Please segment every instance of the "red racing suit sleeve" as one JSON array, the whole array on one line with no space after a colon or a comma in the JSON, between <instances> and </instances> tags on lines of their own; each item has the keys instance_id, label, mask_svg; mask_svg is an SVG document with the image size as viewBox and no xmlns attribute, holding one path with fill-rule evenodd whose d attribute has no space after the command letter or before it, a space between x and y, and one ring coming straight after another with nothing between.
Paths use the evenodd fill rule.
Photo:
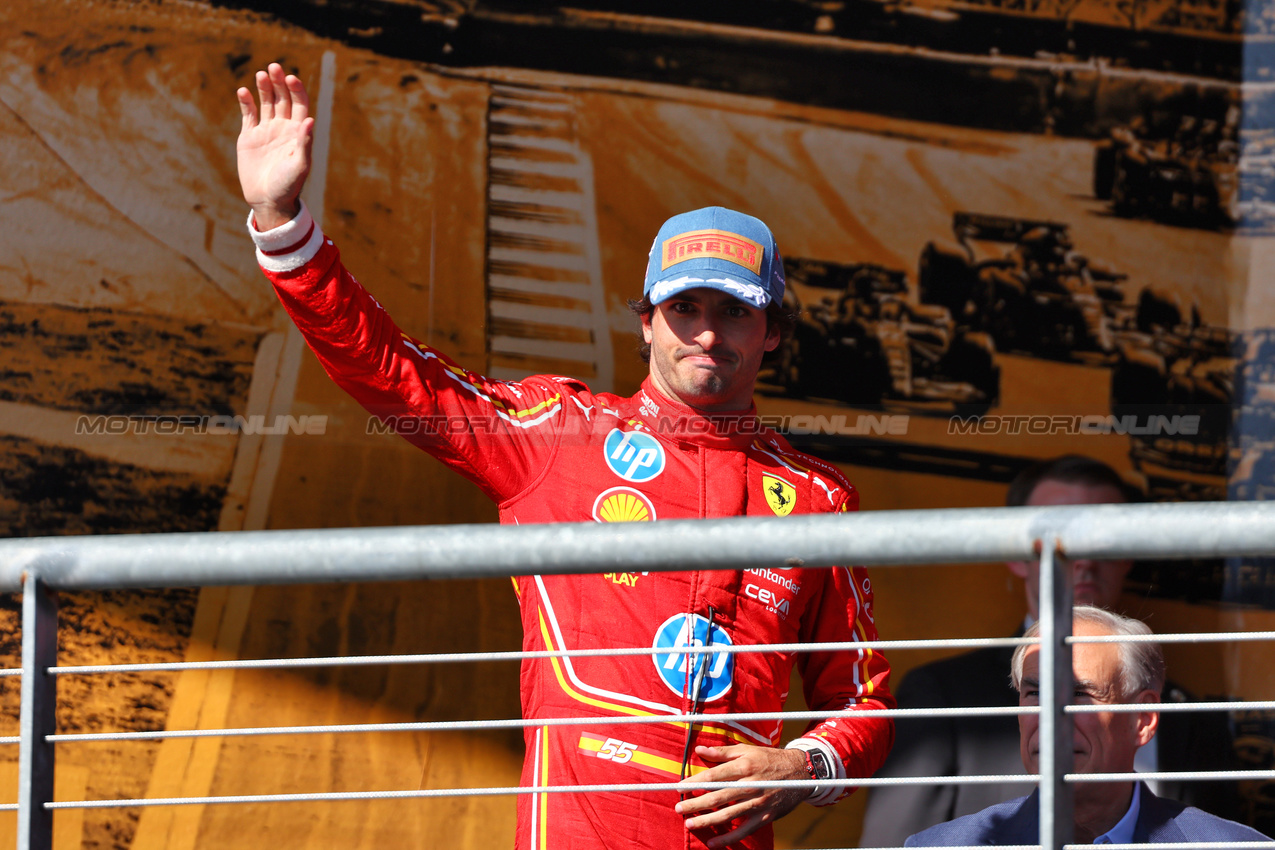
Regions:
<instances>
[{"instance_id":1,"label":"red racing suit sleeve","mask_svg":"<svg viewBox=\"0 0 1275 850\"><path fill-rule=\"evenodd\" d=\"M341 264L338 248L324 236L304 205L296 219L267 232L257 231L250 215L248 225L257 246L257 259L282 304L330 377L384 424L479 485L498 504L520 493L550 461L557 449L564 413L582 386L567 379L557 382L546 379L516 383L493 381L466 370L436 350L402 332L387 313Z\"/></svg>"},{"instance_id":2,"label":"red racing suit sleeve","mask_svg":"<svg viewBox=\"0 0 1275 850\"><path fill-rule=\"evenodd\" d=\"M889 665L884 655L871 649L800 653L797 661L806 701L811 710L835 712L895 708L895 701L888 688ZM800 640L806 644L878 640L873 612L873 592L866 569L859 567L835 567L819 571L825 578L812 616L804 617L800 627ZM833 779L872 776L883 764L893 744L894 724L890 718L869 716L848 718L844 716L812 722L804 734L786 746L824 754L833 771ZM815 805L829 805L853 791L852 786L815 788L807 801ZM850 489L839 511L858 510L858 491Z\"/></svg>"}]
</instances>

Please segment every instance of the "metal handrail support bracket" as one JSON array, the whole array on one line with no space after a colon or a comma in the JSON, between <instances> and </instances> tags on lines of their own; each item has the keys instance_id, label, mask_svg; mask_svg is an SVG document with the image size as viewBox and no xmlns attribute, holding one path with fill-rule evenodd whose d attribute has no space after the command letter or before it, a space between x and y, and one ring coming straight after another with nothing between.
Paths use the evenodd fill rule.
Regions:
<instances>
[{"instance_id":1,"label":"metal handrail support bracket","mask_svg":"<svg viewBox=\"0 0 1275 850\"><path fill-rule=\"evenodd\" d=\"M1039 707L1040 841L1043 850L1057 850L1073 842L1074 832L1073 788L1064 781L1064 776L1073 770L1073 718L1063 710L1071 700L1074 689L1071 645L1064 642L1072 633L1072 570L1058 558L1058 540L1052 533L1043 538L1040 555L1039 596L1040 631L1039 664Z\"/></svg>"},{"instance_id":2,"label":"metal handrail support bracket","mask_svg":"<svg viewBox=\"0 0 1275 850\"><path fill-rule=\"evenodd\" d=\"M17 850L52 850L53 812L44 804L53 802L55 757L54 744L47 739L56 731L56 677L48 671L57 665L58 617L56 599L34 571L28 570L23 578L22 665Z\"/></svg>"}]
</instances>

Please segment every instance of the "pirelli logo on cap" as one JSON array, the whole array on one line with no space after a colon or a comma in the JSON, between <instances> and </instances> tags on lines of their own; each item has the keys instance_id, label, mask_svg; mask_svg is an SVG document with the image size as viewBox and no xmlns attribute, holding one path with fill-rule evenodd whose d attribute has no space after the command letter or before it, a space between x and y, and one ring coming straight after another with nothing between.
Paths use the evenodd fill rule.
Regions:
<instances>
[{"instance_id":1,"label":"pirelli logo on cap","mask_svg":"<svg viewBox=\"0 0 1275 850\"><path fill-rule=\"evenodd\" d=\"M702 230L683 234L665 241L662 247L662 271L673 265L690 259L701 258L723 259L749 269L759 276L763 260L763 249L760 244L737 234L718 230Z\"/></svg>"}]
</instances>

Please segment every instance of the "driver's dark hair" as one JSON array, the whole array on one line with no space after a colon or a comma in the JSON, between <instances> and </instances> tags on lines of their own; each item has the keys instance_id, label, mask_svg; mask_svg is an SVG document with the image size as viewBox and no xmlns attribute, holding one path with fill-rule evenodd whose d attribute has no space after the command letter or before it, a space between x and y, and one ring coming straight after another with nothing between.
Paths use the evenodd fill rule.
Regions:
<instances>
[{"instance_id":1,"label":"driver's dark hair","mask_svg":"<svg viewBox=\"0 0 1275 850\"><path fill-rule=\"evenodd\" d=\"M779 344L773 351L765 353L764 360L778 352L796 325L800 314L779 302L772 300L766 308L767 329L778 328L780 337ZM629 299L627 303L631 311L641 319L649 319L655 311L649 297L644 295L641 299ZM640 342L639 355L645 364L650 362L651 346L643 340L640 328L638 334Z\"/></svg>"},{"instance_id":2,"label":"driver's dark hair","mask_svg":"<svg viewBox=\"0 0 1275 850\"><path fill-rule=\"evenodd\" d=\"M1069 484L1077 484L1091 486L1110 486L1119 491L1127 502L1141 501L1141 494L1134 489L1110 466L1093 458L1077 454L1070 454L1038 462L1023 469L1012 481L1007 492L1006 502L1008 506L1025 506L1036 488L1045 480Z\"/></svg>"}]
</instances>

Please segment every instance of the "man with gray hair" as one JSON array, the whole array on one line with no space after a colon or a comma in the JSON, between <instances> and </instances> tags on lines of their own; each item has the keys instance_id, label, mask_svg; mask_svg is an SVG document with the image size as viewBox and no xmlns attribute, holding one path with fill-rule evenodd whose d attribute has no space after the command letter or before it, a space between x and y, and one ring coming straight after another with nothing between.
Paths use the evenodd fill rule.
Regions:
<instances>
[{"instance_id":1,"label":"man with gray hair","mask_svg":"<svg viewBox=\"0 0 1275 850\"><path fill-rule=\"evenodd\" d=\"M1159 646L1152 642L1074 643L1073 647L1074 705L1135 704L1146 708L1131 712L1090 712L1073 714L1074 773L1082 774L1132 773L1136 751L1154 738L1159 722L1158 706L1165 678L1165 662ZM1270 840L1254 829L1156 795L1141 782L1130 779L1107 782L1081 782L1074 785L1074 843L1172 843ZM1031 794L925 830L906 839L905 846L917 847L1037 843L1039 836L1039 790ZM1073 634L1080 637L1107 636L1137 637L1152 634L1144 623L1091 606L1079 606L1073 610ZM1039 706L1039 646L1025 644L1014 651L1010 676L1022 706ZM1020 715L1020 756L1028 773L1039 773L1039 715ZM1025 634L1034 638L1039 630L1037 622Z\"/></svg>"}]
</instances>

